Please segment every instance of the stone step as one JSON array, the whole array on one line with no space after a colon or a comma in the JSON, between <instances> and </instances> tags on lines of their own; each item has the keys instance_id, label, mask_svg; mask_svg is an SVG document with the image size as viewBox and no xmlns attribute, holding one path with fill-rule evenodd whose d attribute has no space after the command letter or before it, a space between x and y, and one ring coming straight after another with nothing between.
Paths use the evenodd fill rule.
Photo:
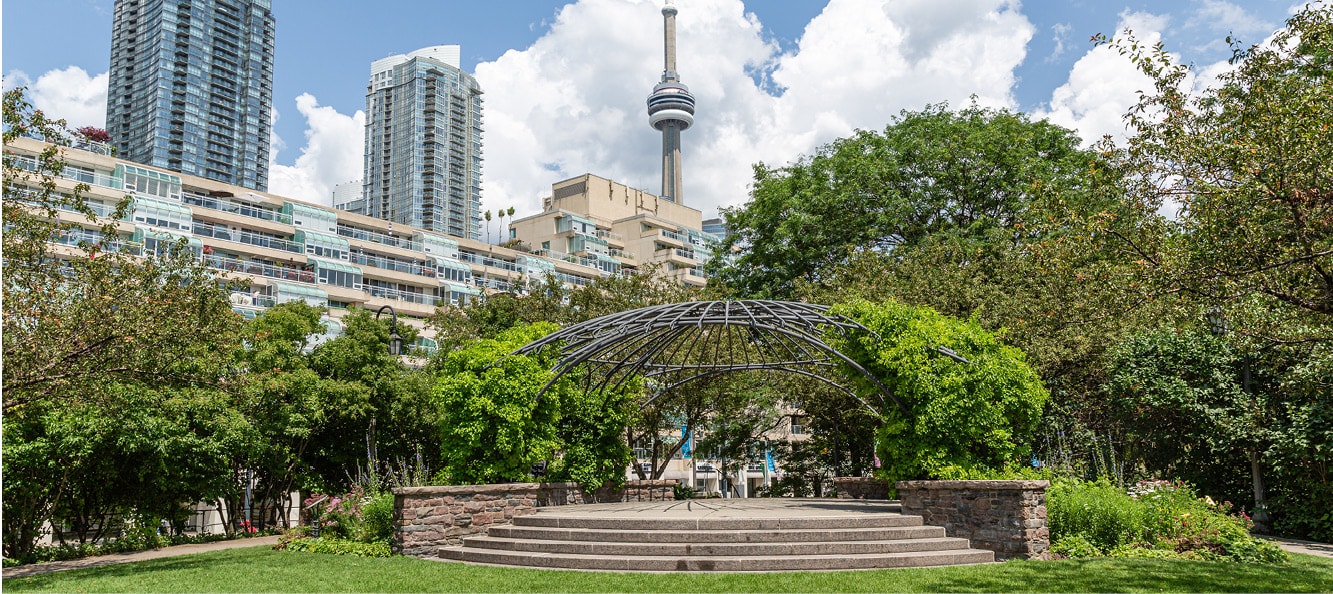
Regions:
<instances>
[{"instance_id":1,"label":"stone step","mask_svg":"<svg viewBox=\"0 0 1333 594\"><path fill-rule=\"evenodd\" d=\"M509 551L468 547L445 547L440 549L440 557L451 560L477 563L546 568L616 571L738 571L834 570L915 567L982 563L993 562L994 554L990 551L967 549L897 553L788 556L617 556Z\"/></svg>"},{"instance_id":2,"label":"stone step","mask_svg":"<svg viewBox=\"0 0 1333 594\"><path fill-rule=\"evenodd\" d=\"M777 542L674 543L658 542L600 542L503 538L492 536L477 536L464 539L464 547L524 552L611 556L670 557L710 556L723 557L799 555L803 556L922 552L969 549L968 540L958 538L920 538L901 540Z\"/></svg>"},{"instance_id":3,"label":"stone step","mask_svg":"<svg viewBox=\"0 0 1333 594\"><path fill-rule=\"evenodd\" d=\"M751 543L774 542L873 541L945 537L945 528L936 526L913 526L862 528L858 527L829 530L810 529L802 530L630 530L501 525L490 527L488 535L500 538L575 541L675 543Z\"/></svg>"},{"instance_id":4,"label":"stone step","mask_svg":"<svg viewBox=\"0 0 1333 594\"><path fill-rule=\"evenodd\" d=\"M622 530L706 530L834 530L860 527L877 528L919 526L923 524L922 517L892 513L879 514L867 514L855 517L835 516L720 518L699 518L695 517L673 518L668 517L640 518L585 516L570 514L537 514L514 517L512 523L517 526L534 527Z\"/></svg>"}]
</instances>

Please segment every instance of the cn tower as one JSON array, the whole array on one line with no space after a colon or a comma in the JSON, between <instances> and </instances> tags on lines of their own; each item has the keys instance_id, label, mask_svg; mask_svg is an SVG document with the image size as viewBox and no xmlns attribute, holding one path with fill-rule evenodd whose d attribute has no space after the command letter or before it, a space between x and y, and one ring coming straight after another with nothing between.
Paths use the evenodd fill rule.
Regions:
<instances>
[{"instance_id":1,"label":"cn tower","mask_svg":"<svg viewBox=\"0 0 1333 594\"><path fill-rule=\"evenodd\" d=\"M660 83L656 85L647 100L649 123L652 127L662 132L662 198L682 204L682 179L680 133L690 127L694 122L695 101L687 86L680 82L676 69L675 22L677 10L669 0L662 10L664 18L664 69Z\"/></svg>"}]
</instances>

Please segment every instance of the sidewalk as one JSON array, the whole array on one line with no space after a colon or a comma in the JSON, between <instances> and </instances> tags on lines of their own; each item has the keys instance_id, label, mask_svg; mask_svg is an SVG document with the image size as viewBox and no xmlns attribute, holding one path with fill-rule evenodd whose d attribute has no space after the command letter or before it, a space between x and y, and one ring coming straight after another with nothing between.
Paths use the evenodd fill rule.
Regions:
<instances>
[{"instance_id":1,"label":"sidewalk","mask_svg":"<svg viewBox=\"0 0 1333 594\"><path fill-rule=\"evenodd\" d=\"M1271 536L1264 535L1260 537L1275 542L1280 547L1289 552L1299 553L1330 558L1333 558L1333 544Z\"/></svg>"},{"instance_id":2,"label":"sidewalk","mask_svg":"<svg viewBox=\"0 0 1333 594\"><path fill-rule=\"evenodd\" d=\"M158 549L98 556L66 561L58 561L19 566L3 569L3 578L22 577L44 574L53 572L115 564L126 563L229 549L262 546L272 546L278 542L279 536L266 536L262 537L222 541L208 543L179 545Z\"/></svg>"}]
</instances>

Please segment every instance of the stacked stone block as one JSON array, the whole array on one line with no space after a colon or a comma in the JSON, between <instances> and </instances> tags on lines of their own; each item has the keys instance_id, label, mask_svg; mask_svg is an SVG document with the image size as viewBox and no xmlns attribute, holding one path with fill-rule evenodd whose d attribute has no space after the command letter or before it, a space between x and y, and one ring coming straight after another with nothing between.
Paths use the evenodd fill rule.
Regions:
<instances>
[{"instance_id":1,"label":"stacked stone block","mask_svg":"<svg viewBox=\"0 0 1333 594\"><path fill-rule=\"evenodd\" d=\"M899 481L896 485L904 514L922 516L924 524L944 527L948 536L969 539L973 547L995 551L997 561L1016 558L1043 559L1048 557L1049 531L1046 522L1045 490L1050 481Z\"/></svg>"}]
</instances>

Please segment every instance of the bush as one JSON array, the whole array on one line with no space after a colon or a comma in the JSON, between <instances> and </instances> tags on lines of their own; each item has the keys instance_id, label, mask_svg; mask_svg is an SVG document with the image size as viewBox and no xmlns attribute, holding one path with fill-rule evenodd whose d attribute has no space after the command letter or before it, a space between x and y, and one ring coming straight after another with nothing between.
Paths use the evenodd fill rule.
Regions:
<instances>
[{"instance_id":1,"label":"bush","mask_svg":"<svg viewBox=\"0 0 1333 594\"><path fill-rule=\"evenodd\" d=\"M274 545L274 550L279 550L368 557L386 558L391 556L391 550L388 542L366 542L337 538L324 538L304 538L282 539L278 544Z\"/></svg>"},{"instance_id":2,"label":"bush","mask_svg":"<svg viewBox=\"0 0 1333 594\"><path fill-rule=\"evenodd\" d=\"M1122 490L1106 482L1059 481L1047 491L1047 511L1051 540L1058 542L1069 536L1080 535L1096 548L1104 551L1141 540L1144 533L1143 509Z\"/></svg>"},{"instance_id":3,"label":"bush","mask_svg":"<svg viewBox=\"0 0 1333 594\"><path fill-rule=\"evenodd\" d=\"M1153 481L1139 483L1127 493L1106 482L1063 481L1055 482L1047 494L1047 506L1053 553L1072 558L1103 555L1112 557L1200 559L1246 563L1284 563L1288 555L1272 543L1255 538L1249 534L1250 521L1242 514L1232 516L1230 502L1218 503L1207 497L1199 498L1188 485Z\"/></svg>"},{"instance_id":4,"label":"bush","mask_svg":"<svg viewBox=\"0 0 1333 594\"><path fill-rule=\"evenodd\" d=\"M387 543L391 542L395 531L394 518L394 496L390 491L373 496L361 506L362 524L361 540L368 542L380 542Z\"/></svg>"},{"instance_id":5,"label":"bush","mask_svg":"<svg viewBox=\"0 0 1333 594\"><path fill-rule=\"evenodd\" d=\"M1091 542L1084 536L1077 534L1072 534L1055 541L1051 546L1050 550L1053 554L1068 558L1086 558L1102 556L1102 552Z\"/></svg>"},{"instance_id":6,"label":"bush","mask_svg":"<svg viewBox=\"0 0 1333 594\"><path fill-rule=\"evenodd\" d=\"M695 495L696 489L690 486L677 483L673 488L673 500L687 500L693 498Z\"/></svg>"}]
</instances>

